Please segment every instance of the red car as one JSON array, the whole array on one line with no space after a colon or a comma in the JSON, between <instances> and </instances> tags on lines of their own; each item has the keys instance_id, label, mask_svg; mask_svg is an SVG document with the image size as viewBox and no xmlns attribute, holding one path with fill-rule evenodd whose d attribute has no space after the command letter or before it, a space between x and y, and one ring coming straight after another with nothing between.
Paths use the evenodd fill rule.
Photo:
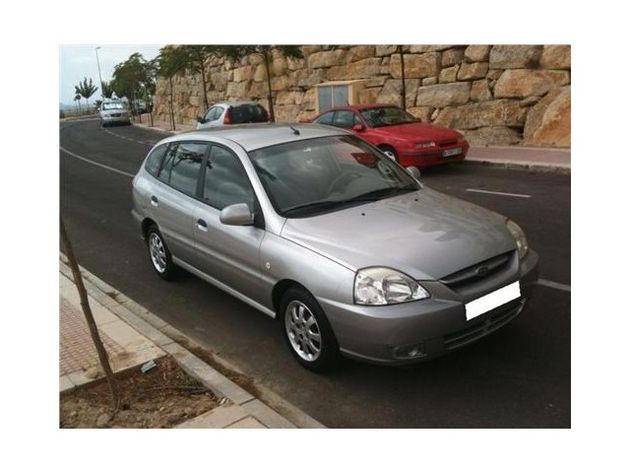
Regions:
<instances>
[{"instance_id":1,"label":"red car","mask_svg":"<svg viewBox=\"0 0 630 473\"><path fill-rule=\"evenodd\" d=\"M469 144L460 133L455 130L445 127L424 123L398 107L391 105L369 104L367 105L351 105L330 109L311 120L315 123L330 125L350 130L360 137L379 148L386 154L404 166L414 166L421 168L452 162L461 162L468 152Z\"/></svg>"}]
</instances>

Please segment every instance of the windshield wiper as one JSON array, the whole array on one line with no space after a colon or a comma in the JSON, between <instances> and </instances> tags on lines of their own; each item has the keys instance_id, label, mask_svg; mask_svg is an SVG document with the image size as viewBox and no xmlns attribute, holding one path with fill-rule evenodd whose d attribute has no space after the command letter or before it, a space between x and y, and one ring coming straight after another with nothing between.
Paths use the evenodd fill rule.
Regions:
<instances>
[{"instance_id":1,"label":"windshield wiper","mask_svg":"<svg viewBox=\"0 0 630 473\"><path fill-rule=\"evenodd\" d=\"M387 188L379 189L367 192L346 200L345 202L377 201L383 198L390 197L403 193L414 191L419 189L417 187L412 185L405 186L396 188Z\"/></svg>"},{"instance_id":2,"label":"windshield wiper","mask_svg":"<svg viewBox=\"0 0 630 473\"><path fill-rule=\"evenodd\" d=\"M345 201L328 201L323 201L311 202L294 206L283 210L283 213L288 216L289 215L295 215L297 211L298 215L302 211L311 211L315 212L323 210L327 210L336 206L340 204L344 204Z\"/></svg>"}]
</instances>

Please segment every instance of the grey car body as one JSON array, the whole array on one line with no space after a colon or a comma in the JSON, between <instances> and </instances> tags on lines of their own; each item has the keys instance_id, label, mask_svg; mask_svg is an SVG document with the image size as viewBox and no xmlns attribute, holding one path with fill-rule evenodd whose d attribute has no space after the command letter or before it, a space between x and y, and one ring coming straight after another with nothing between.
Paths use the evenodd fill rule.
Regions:
<instances>
[{"instance_id":1,"label":"grey car body","mask_svg":"<svg viewBox=\"0 0 630 473\"><path fill-rule=\"evenodd\" d=\"M232 206L219 210L195 196L185 195L160 181L143 165L134 179L132 213L146 240L148 228L159 228L174 263L242 300L271 317L276 317L285 291L297 285L312 295L325 314L340 352L348 356L382 364L400 364L422 360L451 351L487 335L510 321L522 311L533 282L537 279L538 255L531 249L519 257L514 236L506 229L506 217L420 185L417 190L302 218L287 217L278 212L251 158L254 152L280 144L331 137L350 136L347 132L320 124L234 126L187 133L162 140L150 154L160 146L179 143L208 143L227 151L240 163L255 195L256 219L238 224L233 215L226 217L225 213L239 213L239 208ZM371 267L393 268L418 282L431 295L425 299L386 305L362 305L355 302L355 280L360 269ZM521 288L521 296L471 320L466 319L465 304L517 281Z\"/></svg>"},{"instance_id":2,"label":"grey car body","mask_svg":"<svg viewBox=\"0 0 630 473\"><path fill-rule=\"evenodd\" d=\"M116 123L130 124L130 115L125 103L121 101L110 101L106 100L101 105L99 113L100 121L101 125L103 126Z\"/></svg>"}]
</instances>

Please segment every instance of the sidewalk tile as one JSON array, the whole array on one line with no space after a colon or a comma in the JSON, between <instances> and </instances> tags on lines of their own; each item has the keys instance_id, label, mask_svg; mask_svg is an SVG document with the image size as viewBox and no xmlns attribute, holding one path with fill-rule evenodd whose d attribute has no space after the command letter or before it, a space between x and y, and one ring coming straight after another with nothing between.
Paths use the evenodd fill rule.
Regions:
<instances>
[{"instance_id":1,"label":"sidewalk tile","mask_svg":"<svg viewBox=\"0 0 630 473\"><path fill-rule=\"evenodd\" d=\"M295 425L290 422L282 416L272 409L264 404L259 399L254 399L241 405L245 411L252 415L266 426L270 428L295 428Z\"/></svg>"},{"instance_id":2,"label":"sidewalk tile","mask_svg":"<svg viewBox=\"0 0 630 473\"><path fill-rule=\"evenodd\" d=\"M220 406L197 417L183 423L176 427L179 428L223 428L235 423L242 419L246 418L248 415L243 408L237 405L230 405L228 406Z\"/></svg>"},{"instance_id":3,"label":"sidewalk tile","mask_svg":"<svg viewBox=\"0 0 630 473\"><path fill-rule=\"evenodd\" d=\"M227 428L265 428L265 426L254 418L250 416L235 423L228 426Z\"/></svg>"}]
</instances>

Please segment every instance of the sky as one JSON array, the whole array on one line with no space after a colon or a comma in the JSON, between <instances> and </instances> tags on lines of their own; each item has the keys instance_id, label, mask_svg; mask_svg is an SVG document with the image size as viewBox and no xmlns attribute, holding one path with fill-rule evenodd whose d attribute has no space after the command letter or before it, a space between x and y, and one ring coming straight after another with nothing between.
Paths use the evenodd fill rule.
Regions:
<instances>
[{"instance_id":1,"label":"sky","mask_svg":"<svg viewBox=\"0 0 630 473\"><path fill-rule=\"evenodd\" d=\"M59 85L59 102L68 105L74 104L74 87L85 77L92 78L93 83L99 88L90 100L91 104L95 99L100 99L100 85L95 48L100 45L98 53L103 81L110 81L115 65L127 59L131 54L138 52L142 54L144 58L148 60L156 57L162 45L111 45L103 44L99 45L85 44L66 44L59 47L59 72L60 76Z\"/></svg>"}]
</instances>

